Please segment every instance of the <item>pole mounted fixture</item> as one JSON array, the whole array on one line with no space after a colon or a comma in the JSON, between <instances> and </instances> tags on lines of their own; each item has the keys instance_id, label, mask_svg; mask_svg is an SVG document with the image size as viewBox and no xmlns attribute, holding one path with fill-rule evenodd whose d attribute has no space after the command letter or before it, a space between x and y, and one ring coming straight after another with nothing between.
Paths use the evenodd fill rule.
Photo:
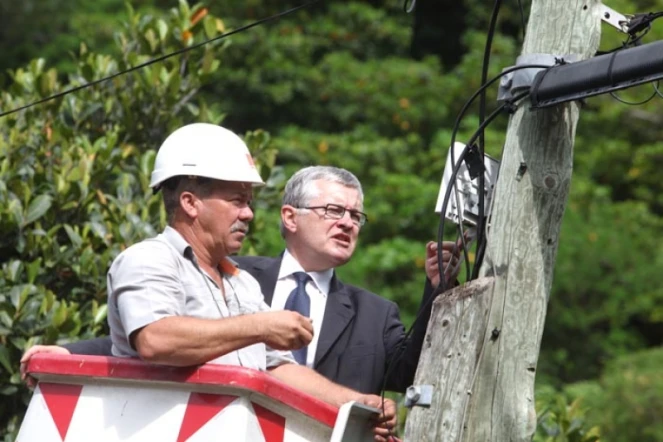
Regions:
<instances>
[{"instance_id":1,"label":"pole mounted fixture","mask_svg":"<svg viewBox=\"0 0 663 442\"><path fill-rule=\"evenodd\" d=\"M612 9L607 6L602 4L599 8L599 11L601 15L601 20L606 23L620 31L624 33L629 33L629 25L630 19L624 15Z\"/></svg>"},{"instance_id":2,"label":"pole mounted fixture","mask_svg":"<svg viewBox=\"0 0 663 442\"><path fill-rule=\"evenodd\" d=\"M537 74L558 64L564 64L577 61L579 59L577 55L569 54L564 55L542 54L522 54L516 60L516 65L504 69L503 72L509 70L513 71L502 76L499 86L497 100L500 104L513 100L519 93L524 92L530 89ZM537 65L541 67L528 67L526 66ZM514 70L512 69L522 67L522 69Z\"/></svg>"},{"instance_id":3,"label":"pole mounted fixture","mask_svg":"<svg viewBox=\"0 0 663 442\"><path fill-rule=\"evenodd\" d=\"M453 149L449 149L435 210L436 214L444 211L445 218L457 224L466 224L476 227L480 215L478 208L479 194L480 190L476 178L483 172L485 184L483 191L487 209L484 216L489 216L492 194L497 179L500 162L485 154L482 163L480 155L473 146L467 147L464 143L456 142ZM448 187L456 187L457 192L450 194L451 198L445 204L445 198ZM454 168L458 168L457 175L453 173ZM466 155L462 153L467 149Z\"/></svg>"},{"instance_id":4,"label":"pole mounted fixture","mask_svg":"<svg viewBox=\"0 0 663 442\"><path fill-rule=\"evenodd\" d=\"M530 95L532 107L536 109L543 108L569 101L607 93L658 80L663 78L663 40L644 45L617 51L578 62L560 65L541 71L536 75L532 84Z\"/></svg>"}]
</instances>

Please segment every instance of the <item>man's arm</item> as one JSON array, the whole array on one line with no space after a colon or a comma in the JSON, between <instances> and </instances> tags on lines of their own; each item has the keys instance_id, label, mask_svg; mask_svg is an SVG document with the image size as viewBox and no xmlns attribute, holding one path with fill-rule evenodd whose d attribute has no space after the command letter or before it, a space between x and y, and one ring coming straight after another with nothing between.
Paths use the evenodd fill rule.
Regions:
<instances>
[{"instance_id":1,"label":"man's arm","mask_svg":"<svg viewBox=\"0 0 663 442\"><path fill-rule=\"evenodd\" d=\"M404 392L413 382L432 310L433 299L435 295L435 289L440 282L436 243L428 243L426 250L427 254L426 265L426 278L422 298L413 327L411 334L405 341L405 332L396 306L390 311L385 332L385 346L388 352L387 358L386 389L391 391ZM456 278L458 271L459 245L452 242L443 242L442 265L443 269L450 268L445 276L447 285L456 285Z\"/></svg>"},{"instance_id":2,"label":"man's arm","mask_svg":"<svg viewBox=\"0 0 663 442\"><path fill-rule=\"evenodd\" d=\"M375 441L386 441L397 421L395 403L389 399L385 399L383 408L382 400L379 396L363 394L332 382L310 368L296 364L285 364L269 369L272 375L290 386L338 407L350 401L355 401L384 411L374 422L374 430L376 437Z\"/></svg>"},{"instance_id":3,"label":"man's arm","mask_svg":"<svg viewBox=\"0 0 663 442\"><path fill-rule=\"evenodd\" d=\"M385 347L387 352L384 384L385 390L403 393L413 382L427 326L427 318L423 318L416 321L411 335L405 340L405 328L401 321L398 309L395 305L389 311L384 334ZM425 291L420 308L420 312L427 309L430 316L430 307L425 307L426 298L430 298Z\"/></svg>"},{"instance_id":4,"label":"man's arm","mask_svg":"<svg viewBox=\"0 0 663 442\"><path fill-rule=\"evenodd\" d=\"M333 405L338 407L350 401L360 401L365 395L348 388L332 382L323 376L308 367L292 363L294 364L283 364L268 370L275 377L293 387Z\"/></svg>"},{"instance_id":5,"label":"man's arm","mask_svg":"<svg viewBox=\"0 0 663 442\"><path fill-rule=\"evenodd\" d=\"M205 319L181 316L175 316L163 318L135 331L131 336L131 343L143 360L158 364L178 366L198 365L244 347L262 342L277 350L298 349L308 344L312 338L313 330L309 319L291 311L279 311L277 312L265 312L220 319Z\"/></svg>"}]
</instances>

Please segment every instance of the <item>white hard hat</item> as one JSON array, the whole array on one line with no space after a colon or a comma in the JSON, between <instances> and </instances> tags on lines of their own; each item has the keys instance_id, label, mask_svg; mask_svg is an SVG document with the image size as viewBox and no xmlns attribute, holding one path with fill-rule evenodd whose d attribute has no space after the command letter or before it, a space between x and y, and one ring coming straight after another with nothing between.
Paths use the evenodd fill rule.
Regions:
<instances>
[{"instance_id":1,"label":"white hard hat","mask_svg":"<svg viewBox=\"0 0 663 442\"><path fill-rule=\"evenodd\" d=\"M150 186L156 191L163 182L170 178L177 176L199 176L219 180L251 183L255 186L264 185L246 145L240 137L233 132L220 126L206 123L195 123L181 127L168 136L159 149L151 176Z\"/></svg>"}]
</instances>

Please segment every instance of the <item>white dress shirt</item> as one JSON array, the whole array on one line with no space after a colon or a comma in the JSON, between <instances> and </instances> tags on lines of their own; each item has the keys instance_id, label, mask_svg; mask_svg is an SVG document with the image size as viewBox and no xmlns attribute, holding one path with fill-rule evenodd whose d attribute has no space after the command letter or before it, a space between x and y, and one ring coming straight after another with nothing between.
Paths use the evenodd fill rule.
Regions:
<instances>
[{"instance_id":1,"label":"white dress shirt","mask_svg":"<svg viewBox=\"0 0 663 442\"><path fill-rule=\"evenodd\" d=\"M306 366L313 368L313 366L323 319L332 276L334 271L333 268L322 272L305 272L312 278L312 282L306 283L306 292L310 298L310 317L313 322L314 333L312 341L308 346ZM286 250L284 253L278 277L275 287L271 306L272 310L283 310L288 297L297 284L293 276L294 273L304 271L302 267L292 255Z\"/></svg>"}]
</instances>

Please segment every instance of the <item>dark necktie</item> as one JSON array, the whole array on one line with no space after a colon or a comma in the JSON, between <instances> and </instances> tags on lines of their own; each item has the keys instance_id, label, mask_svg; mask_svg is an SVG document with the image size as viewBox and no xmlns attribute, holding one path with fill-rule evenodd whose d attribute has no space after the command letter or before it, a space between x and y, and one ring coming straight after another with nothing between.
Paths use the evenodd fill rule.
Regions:
<instances>
[{"instance_id":1,"label":"dark necktie","mask_svg":"<svg viewBox=\"0 0 663 442\"><path fill-rule=\"evenodd\" d=\"M285 304L284 309L298 312L305 317L310 317L310 299L305 289L307 282L311 280L311 277L307 274L303 272L295 272L293 276L297 284L295 288L289 295ZM306 346L300 349L292 351L295 360L301 365L306 365L307 352L307 348Z\"/></svg>"}]
</instances>

